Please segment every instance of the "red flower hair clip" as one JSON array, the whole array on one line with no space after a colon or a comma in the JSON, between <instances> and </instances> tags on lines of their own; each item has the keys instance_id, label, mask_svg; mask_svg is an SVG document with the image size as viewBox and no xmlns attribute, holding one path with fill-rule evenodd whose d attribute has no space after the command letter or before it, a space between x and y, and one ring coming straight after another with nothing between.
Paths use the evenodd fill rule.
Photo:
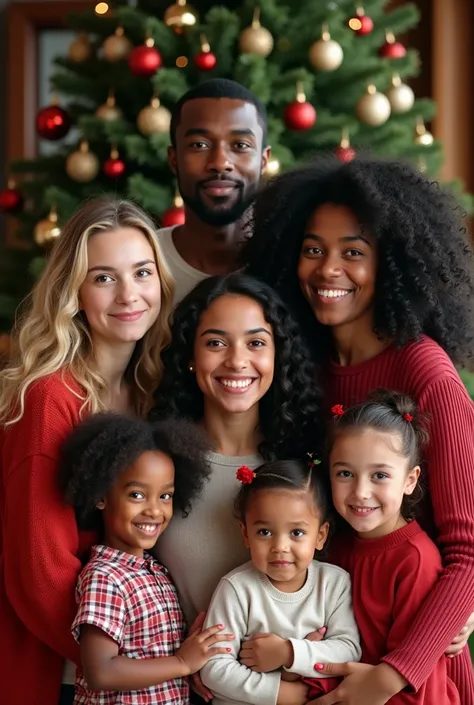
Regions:
<instances>
[{"instance_id":1,"label":"red flower hair clip","mask_svg":"<svg viewBox=\"0 0 474 705\"><path fill-rule=\"evenodd\" d=\"M236 476L239 481L243 484L251 484L255 477L256 477L256 473L252 469L247 466L243 465L237 471Z\"/></svg>"},{"instance_id":2,"label":"red flower hair clip","mask_svg":"<svg viewBox=\"0 0 474 705\"><path fill-rule=\"evenodd\" d=\"M408 422L411 423L413 420L413 415L407 412L403 414L403 418Z\"/></svg>"},{"instance_id":3,"label":"red flower hair clip","mask_svg":"<svg viewBox=\"0 0 474 705\"><path fill-rule=\"evenodd\" d=\"M345 411L343 405L341 404L336 404L331 408L331 412L336 416L340 416L344 415Z\"/></svg>"}]
</instances>

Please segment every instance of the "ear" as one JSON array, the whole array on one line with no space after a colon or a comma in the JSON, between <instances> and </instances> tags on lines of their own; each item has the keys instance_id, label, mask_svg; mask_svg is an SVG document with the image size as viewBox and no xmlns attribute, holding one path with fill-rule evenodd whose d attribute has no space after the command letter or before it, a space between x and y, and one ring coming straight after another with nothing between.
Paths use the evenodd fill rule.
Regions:
<instances>
[{"instance_id":1,"label":"ear","mask_svg":"<svg viewBox=\"0 0 474 705\"><path fill-rule=\"evenodd\" d=\"M271 156L271 148L272 147L268 146L263 149L262 154L261 169L262 173L265 173L265 171Z\"/></svg>"},{"instance_id":2,"label":"ear","mask_svg":"<svg viewBox=\"0 0 474 705\"><path fill-rule=\"evenodd\" d=\"M177 160L176 151L175 147L169 145L167 154L168 158L168 162L170 169L175 177L177 173Z\"/></svg>"},{"instance_id":3,"label":"ear","mask_svg":"<svg viewBox=\"0 0 474 705\"><path fill-rule=\"evenodd\" d=\"M247 529L246 525L243 522L239 521L239 526L242 536L243 541L246 548L250 548Z\"/></svg>"},{"instance_id":4,"label":"ear","mask_svg":"<svg viewBox=\"0 0 474 705\"><path fill-rule=\"evenodd\" d=\"M315 545L315 550L321 551L325 544L328 537L329 529L329 522L325 522L321 525L320 525Z\"/></svg>"},{"instance_id":5,"label":"ear","mask_svg":"<svg viewBox=\"0 0 474 705\"><path fill-rule=\"evenodd\" d=\"M406 495L411 495L414 491L418 481L421 471L420 466L416 466L410 470L405 482L404 493Z\"/></svg>"},{"instance_id":6,"label":"ear","mask_svg":"<svg viewBox=\"0 0 474 705\"><path fill-rule=\"evenodd\" d=\"M96 504L96 508L100 510L103 510L105 507L105 502L103 499Z\"/></svg>"}]
</instances>

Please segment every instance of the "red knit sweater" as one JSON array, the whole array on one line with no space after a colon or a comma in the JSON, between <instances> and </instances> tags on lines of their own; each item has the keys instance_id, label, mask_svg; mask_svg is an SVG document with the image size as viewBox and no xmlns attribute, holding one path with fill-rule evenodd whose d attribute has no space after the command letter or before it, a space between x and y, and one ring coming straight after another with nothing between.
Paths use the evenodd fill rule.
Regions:
<instances>
[{"instance_id":1,"label":"red knit sweater","mask_svg":"<svg viewBox=\"0 0 474 705\"><path fill-rule=\"evenodd\" d=\"M78 532L73 511L62 499L57 482L58 449L62 441L78 422L82 402L63 383L60 375L56 374L35 383L28 393L23 419L0 431L0 703L8 705L58 705L64 658L78 662L79 651L70 631L76 611L75 586L81 563L78 557L95 542L95 535Z\"/></svg>"},{"instance_id":2,"label":"red knit sweater","mask_svg":"<svg viewBox=\"0 0 474 705\"><path fill-rule=\"evenodd\" d=\"M454 637L461 629L474 608L474 406L448 356L433 340L424 337L399 349L390 347L374 358L356 366L342 366L332 363L328 380L327 401L328 409L337 402L347 406L363 401L372 390L383 387L410 394L416 400L420 410L429 414L430 442L426 452L427 477L429 486L425 506L428 511L419 519L437 544L442 556L444 570L432 591L426 599L401 642L383 660L400 672L416 691L424 683ZM462 705L474 705L474 676L468 648L461 655L449 660L449 674L460 692Z\"/></svg>"},{"instance_id":3,"label":"red knit sweater","mask_svg":"<svg viewBox=\"0 0 474 705\"><path fill-rule=\"evenodd\" d=\"M442 570L441 558L437 547L415 521L386 536L374 539L361 539L352 534L338 544L340 565L351 574L354 612L361 636L362 662L376 665L384 655L398 647L411 625ZM442 656L429 677L416 693L403 691L389 700L391 705L459 705L460 701L457 689L447 674L447 658Z\"/></svg>"}]
</instances>

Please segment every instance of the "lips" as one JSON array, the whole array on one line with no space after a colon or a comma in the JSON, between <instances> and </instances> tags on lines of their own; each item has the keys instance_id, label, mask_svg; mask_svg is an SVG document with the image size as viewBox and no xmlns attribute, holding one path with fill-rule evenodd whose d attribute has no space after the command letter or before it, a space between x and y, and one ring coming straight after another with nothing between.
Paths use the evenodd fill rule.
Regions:
<instances>
[{"instance_id":1,"label":"lips","mask_svg":"<svg viewBox=\"0 0 474 705\"><path fill-rule=\"evenodd\" d=\"M349 505L350 508L356 515L361 516L367 516L369 515L378 509L378 507L369 507L363 506Z\"/></svg>"},{"instance_id":2,"label":"lips","mask_svg":"<svg viewBox=\"0 0 474 705\"><path fill-rule=\"evenodd\" d=\"M227 180L214 180L212 181L208 181L200 184L200 188L205 191L208 195L218 197L225 197L229 195L241 185L235 181Z\"/></svg>"},{"instance_id":3,"label":"lips","mask_svg":"<svg viewBox=\"0 0 474 705\"><path fill-rule=\"evenodd\" d=\"M142 311L126 312L118 314L109 314L113 317L119 321L124 322L134 322L140 319L145 312L145 310L140 310Z\"/></svg>"},{"instance_id":4,"label":"lips","mask_svg":"<svg viewBox=\"0 0 474 705\"><path fill-rule=\"evenodd\" d=\"M162 523L138 522L133 524L140 532L149 537L154 537L158 535L161 529Z\"/></svg>"}]
</instances>

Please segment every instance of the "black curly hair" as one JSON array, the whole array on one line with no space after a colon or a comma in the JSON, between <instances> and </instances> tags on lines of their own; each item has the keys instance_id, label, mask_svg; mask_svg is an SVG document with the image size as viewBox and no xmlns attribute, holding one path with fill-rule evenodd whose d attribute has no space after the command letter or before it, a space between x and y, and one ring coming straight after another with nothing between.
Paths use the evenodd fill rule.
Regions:
<instances>
[{"instance_id":1,"label":"black curly hair","mask_svg":"<svg viewBox=\"0 0 474 705\"><path fill-rule=\"evenodd\" d=\"M101 513L95 506L106 495L122 473L147 451L160 451L172 459L175 469L175 493L173 499L174 506L186 516L190 510L192 501L201 491L209 475L209 469L206 457L209 447L203 435L195 425L183 420L169 420L155 423L109 412L94 414L78 425L62 445L60 455L59 476L61 488L66 499L74 507L78 524L82 528L101 528Z\"/></svg>"},{"instance_id":2,"label":"black curly hair","mask_svg":"<svg viewBox=\"0 0 474 705\"><path fill-rule=\"evenodd\" d=\"M269 390L260 401L259 412L259 423L264 440L259 446L259 452L265 460L286 457L304 457L306 452L321 449L323 425L321 411L321 396L317 372L296 323L279 297L268 285L241 273L237 273L222 277L214 277L203 280L176 308L172 328L172 343L163 353L164 371L162 382L155 395L155 406L151 413L151 418L157 419L175 415L197 421L202 419L204 411L203 395L197 384L195 374L189 371L189 362L192 358L196 331L201 317L213 301L228 294L234 294L250 298L261 306L265 319L272 328L275 347L275 363L274 378Z\"/></svg>"},{"instance_id":3,"label":"black curly hair","mask_svg":"<svg viewBox=\"0 0 474 705\"><path fill-rule=\"evenodd\" d=\"M334 416L327 440L327 455L328 457L337 438L346 431L357 429L363 430L370 429L383 433L391 433L397 435L401 439L400 455L407 460L407 467L411 469L418 465L422 466L422 450L427 446L429 439L427 428L427 417L420 415L415 402L410 396L390 390L382 389L377 389L369 395L365 401L347 409L343 409L343 414ZM414 518L417 506L423 496L424 476L417 483L413 494L404 496L401 509L402 516L406 519Z\"/></svg>"},{"instance_id":4,"label":"black curly hair","mask_svg":"<svg viewBox=\"0 0 474 705\"><path fill-rule=\"evenodd\" d=\"M348 206L362 225L370 230L378 244L378 266L374 307L374 331L382 338L393 339L399 347L425 333L434 339L456 363L463 364L473 356L474 326L474 279L473 254L464 225L462 209L448 192L407 163L361 156L346 164L329 155L278 177L260 192L255 203L252 218L254 235L242 249L242 261L247 273L259 277L277 291L301 324L316 355L323 360L327 358L332 332L317 322L300 289L297 274L297 265L306 224L312 213L324 203Z\"/></svg>"}]
</instances>

